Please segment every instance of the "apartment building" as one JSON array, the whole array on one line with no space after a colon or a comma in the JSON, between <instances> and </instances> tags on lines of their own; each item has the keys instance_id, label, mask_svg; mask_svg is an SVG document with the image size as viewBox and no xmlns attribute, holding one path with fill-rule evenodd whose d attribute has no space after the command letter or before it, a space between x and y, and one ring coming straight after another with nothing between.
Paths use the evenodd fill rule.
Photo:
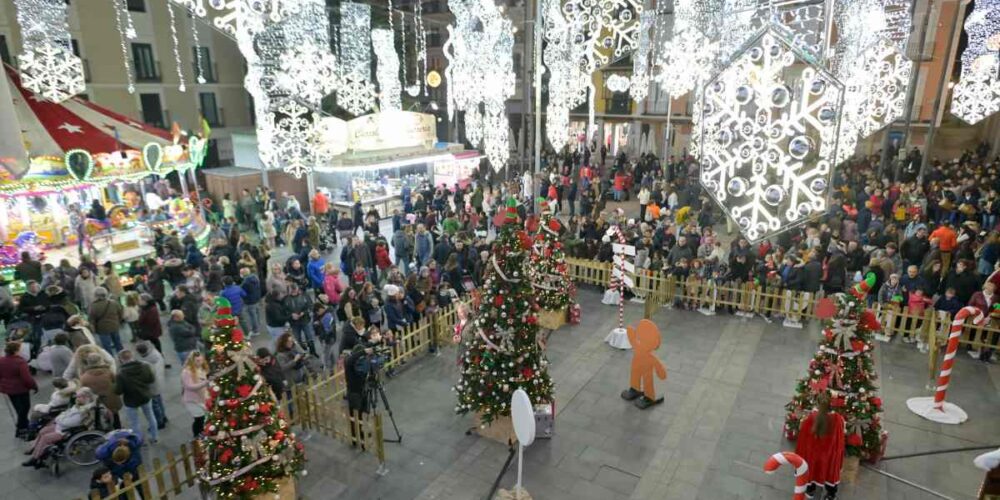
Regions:
<instances>
[{"instance_id":1,"label":"apartment building","mask_svg":"<svg viewBox=\"0 0 1000 500\"><path fill-rule=\"evenodd\" d=\"M136 33L136 39L125 41L125 49L134 77L135 93L129 93L121 43L111 1L67 0L73 51L83 60L86 78L86 91L81 97L139 121L169 129L174 121L187 130L199 127L199 115L204 116L212 128L213 141L207 164L226 163L232 159L231 132L253 130L253 119L248 95L243 88L243 59L233 41L203 22L195 22L182 7L174 6L180 66L176 61L167 5L168 0L126 0ZM21 41L14 2L0 2L0 56L5 64L17 65L16 55L21 52ZM197 82L199 52L204 83ZM183 75L187 91L181 92L179 70ZM197 25L197 44L193 29Z\"/></svg>"}]
</instances>

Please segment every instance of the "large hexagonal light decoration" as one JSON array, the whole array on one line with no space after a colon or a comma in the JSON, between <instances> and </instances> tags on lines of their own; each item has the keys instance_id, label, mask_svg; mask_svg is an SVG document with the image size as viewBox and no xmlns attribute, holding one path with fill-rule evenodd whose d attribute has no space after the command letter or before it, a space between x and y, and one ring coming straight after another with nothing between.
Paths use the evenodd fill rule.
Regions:
<instances>
[{"instance_id":1,"label":"large hexagonal light decoration","mask_svg":"<svg viewBox=\"0 0 1000 500\"><path fill-rule=\"evenodd\" d=\"M737 222L743 234L753 242L769 237L802 223L824 212L827 208L831 174L837 154L838 132L843 103L844 87L831 73L816 65L787 39L780 28L766 26L748 43L721 72L707 82L701 93L701 183L725 212Z\"/></svg>"}]
</instances>

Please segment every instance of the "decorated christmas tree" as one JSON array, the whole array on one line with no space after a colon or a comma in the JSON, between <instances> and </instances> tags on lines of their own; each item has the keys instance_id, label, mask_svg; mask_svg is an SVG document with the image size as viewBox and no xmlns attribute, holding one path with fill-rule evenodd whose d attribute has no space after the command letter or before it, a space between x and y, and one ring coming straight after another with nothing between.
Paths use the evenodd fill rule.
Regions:
<instances>
[{"instance_id":1,"label":"decorated christmas tree","mask_svg":"<svg viewBox=\"0 0 1000 500\"><path fill-rule=\"evenodd\" d=\"M880 330L880 323L872 311L866 309L865 297L875 281L874 275L870 274L848 293L838 294L817 304L816 315L826 319L822 339L814 358L809 362L809 375L799 380L793 400L786 406L787 413L785 427L786 436L790 439L797 438L800 424L816 406L818 395L826 393L830 396L831 409L844 417L846 424L846 451L849 456L872 459L880 455L882 447L881 413L883 401L877 396L876 375L872 357L874 332Z\"/></svg>"},{"instance_id":2,"label":"decorated christmas tree","mask_svg":"<svg viewBox=\"0 0 1000 500\"><path fill-rule=\"evenodd\" d=\"M484 425L509 414L511 395L518 388L523 389L534 404L552 401L553 386L548 370L548 362L537 341L538 331L537 306L527 269L533 241L519 225L515 199L511 198L495 221L502 224L489 261L481 292L480 306L467 330L472 333L465 340L460 381L455 387L458 397L456 412L461 413L476 412Z\"/></svg>"},{"instance_id":3,"label":"decorated christmas tree","mask_svg":"<svg viewBox=\"0 0 1000 500\"><path fill-rule=\"evenodd\" d=\"M562 244L560 240L561 222L553 215L550 204L543 200L539 203L542 208L541 216L536 228L528 227L529 231L533 232L535 240L530 258L531 279L535 290L535 296L540 309L551 311L563 310L570 305L575 294L575 287L569 276Z\"/></svg>"},{"instance_id":4,"label":"decorated christmas tree","mask_svg":"<svg viewBox=\"0 0 1000 500\"><path fill-rule=\"evenodd\" d=\"M208 355L209 369L209 397L206 403L206 424L203 439L205 454L201 477L219 499L253 499L266 493L277 494L280 481L303 469L305 459L302 444L297 442L287 419L253 359L251 349L231 312L231 305L225 298L217 298L213 329L210 337L211 351Z\"/></svg>"}]
</instances>

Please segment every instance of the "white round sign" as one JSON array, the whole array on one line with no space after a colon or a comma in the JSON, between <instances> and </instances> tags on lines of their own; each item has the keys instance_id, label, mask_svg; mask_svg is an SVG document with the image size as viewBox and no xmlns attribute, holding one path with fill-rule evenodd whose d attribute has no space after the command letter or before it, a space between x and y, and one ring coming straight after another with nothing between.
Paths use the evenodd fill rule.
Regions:
<instances>
[{"instance_id":1,"label":"white round sign","mask_svg":"<svg viewBox=\"0 0 1000 500\"><path fill-rule=\"evenodd\" d=\"M512 395L511 406L511 413L514 430L520 445L526 447L531 445L535 437L535 420L533 406L526 392L521 389L517 389Z\"/></svg>"}]
</instances>

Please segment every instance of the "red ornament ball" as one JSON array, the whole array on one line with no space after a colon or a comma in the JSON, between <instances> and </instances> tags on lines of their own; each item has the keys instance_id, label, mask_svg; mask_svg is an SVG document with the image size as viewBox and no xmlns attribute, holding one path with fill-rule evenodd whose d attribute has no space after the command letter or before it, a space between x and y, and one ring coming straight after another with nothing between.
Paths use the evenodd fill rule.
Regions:
<instances>
[{"instance_id":1,"label":"red ornament ball","mask_svg":"<svg viewBox=\"0 0 1000 500\"><path fill-rule=\"evenodd\" d=\"M278 441L284 440L285 434L282 430L278 430L274 435L274 439Z\"/></svg>"},{"instance_id":2,"label":"red ornament ball","mask_svg":"<svg viewBox=\"0 0 1000 500\"><path fill-rule=\"evenodd\" d=\"M235 342L240 343L244 341L244 335L242 331L238 329L235 329L232 335L232 340Z\"/></svg>"},{"instance_id":3,"label":"red ornament ball","mask_svg":"<svg viewBox=\"0 0 1000 500\"><path fill-rule=\"evenodd\" d=\"M244 384L236 388L237 392L241 398L245 398L249 396L252 390L251 386Z\"/></svg>"},{"instance_id":4,"label":"red ornament ball","mask_svg":"<svg viewBox=\"0 0 1000 500\"><path fill-rule=\"evenodd\" d=\"M860 446L864 443L861 434L855 433L848 436L846 440L847 445L852 446Z\"/></svg>"}]
</instances>

